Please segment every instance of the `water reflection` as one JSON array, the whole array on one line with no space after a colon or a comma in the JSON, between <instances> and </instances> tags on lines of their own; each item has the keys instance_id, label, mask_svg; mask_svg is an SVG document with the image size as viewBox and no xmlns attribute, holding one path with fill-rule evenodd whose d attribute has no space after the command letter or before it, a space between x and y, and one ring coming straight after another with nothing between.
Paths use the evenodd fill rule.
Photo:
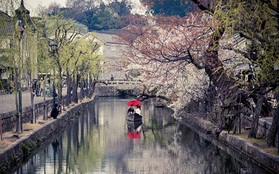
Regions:
<instances>
[{"instance_id":1,"label":"water reflection","mask_svg":"<svg viewBox=\"0 0 279 174\"><path fill-rule=\"evenodd\" d=\"M127 134L128 138L133 139L140 139L141 137L142 125L142 121L127 121L128 134L127 132Z\"/></svg>"},{"instance_id":2,"label":"water reflection","mask_svg":"<svg viewBox=\"0 0 279 174\"><path fill-rule=\"evenodd\" d=\"M130 123L126 120L127 107L125 103L129 100L113 98L100 98L98 101L87 109L83 111L81 115L77 115L77 120L68 126L66 130L52 139L49 144L39 150L37 154L30 158L28 162L20 167L15 173L19 174L24 173L45 173L50 174L54 173L121 174L182 174L240 173L244 172L258 174L263 171L252 165L243 166L238 161L186 127L174 123L170 116L171 111L161 108L156 108L150 103L143 103L142 108L142 122L138 123L134 122ZM132 135L135 131L136 135Z\"/></svg>"}]
</instances>

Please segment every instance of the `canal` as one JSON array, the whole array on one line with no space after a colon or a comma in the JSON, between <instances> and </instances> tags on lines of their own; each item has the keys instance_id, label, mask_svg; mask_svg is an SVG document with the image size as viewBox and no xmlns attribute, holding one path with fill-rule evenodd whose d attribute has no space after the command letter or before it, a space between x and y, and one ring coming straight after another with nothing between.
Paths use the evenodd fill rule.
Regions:
<instances>
[{"instance_id":1,"label":"canal","mask_svg":"<svg viewBox=\"0 0 279 174\"><path fill-rule=\"evenodd\" d=\"M221 150L199 135L188 128L173 121L170 116L172 114L170 110L163 108L154 107L153 103L143 103L142 108L143 121L134 123L126 121L127 103L128 99L112 98L99 98L86 110L82 111L77 119L62 132L51 140L50 143L39 149L37 153L33 156L24 164L12 173L16 174L24 174L28 173L45 174L68 173L81 174L234 174L251 173L255 174L268 173L241 157L232 157L227 153Z\"/></svg>"}]
</instances>

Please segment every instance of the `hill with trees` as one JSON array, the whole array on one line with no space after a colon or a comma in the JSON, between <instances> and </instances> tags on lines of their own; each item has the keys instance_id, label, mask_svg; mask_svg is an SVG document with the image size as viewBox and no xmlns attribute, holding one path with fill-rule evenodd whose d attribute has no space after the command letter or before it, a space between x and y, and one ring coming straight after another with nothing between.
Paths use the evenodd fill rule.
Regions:
<instances>
[{"instance_id":1,"label":"hill with trees","mask_svg":"<svg viewBox=\"0 0 279 174\"><path fill-rule=\"evenodd\" d=\"M71 19L76 21L88 27L90 31L106 30L115 29L119 29L127 25L128 23L125 16L130 15L132 8L130 3L126 0L119 2L115 0L106 5L104 2L97 4L92 1L72 0L68 0L66 8L60 8L58 4L53 4L48 7L47 12L50 15L55 15L60 13L67 19Z\"/></svg>"}]
</instances>

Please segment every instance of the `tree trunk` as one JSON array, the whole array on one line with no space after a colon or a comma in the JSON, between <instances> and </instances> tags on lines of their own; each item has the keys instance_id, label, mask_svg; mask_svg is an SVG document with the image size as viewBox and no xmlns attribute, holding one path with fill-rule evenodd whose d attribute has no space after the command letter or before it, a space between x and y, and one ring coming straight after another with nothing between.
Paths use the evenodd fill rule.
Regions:
<instances>
[{"instance_id":1,"label":"tree trunk","mask_svg":"<svg viewBox=\"0 0 279 174\"><path fill-rule=\"evenodd\" d=\"M93 95L95 91L96 81L91 78L93 77L90 77L89 82L89 96L87 97L91 98Z\"/></svg>"},{"instance_id":2,"label":"tree trunk","mask_svg":"<svg viewBox=\"0 0 279 174\"><path fill-rule=\"evenodd\" d=\"M81 96L78 98L83 99L85 95L84 94L85 90L84 92L85 84L84 86L85 82L85 81L83 77L82 77L80 81L80 92L79 96Z\"/></svg>"},{"instance_id":3,"label":"tree trunk","mask_svg":"<svg viewBox=\"0 0 279 174\"><path fill-rule=\"evenodd\" d=\"M58 74L59 72L58 77L58 86L57 84L58 88L58 102L57 100L59 106L60 105L62 104L62 86L63 88L62 79L62 68L59 63L58 70Z\"/></svg>"},{"instance_id":4,"label":"tree trunk","mask_svg":"<svg viewBox=\"0 0 279 174\"><path fill-rule=\"evenodd\" d=\"M258 138L256 137L257 135L258 127L259 117L261 113L262 109L262 108L264 97L263 95L258 94L257 96L257 100L255 113L253 117L251 130L250 131L248 135L248 137L254 138Z\"/></svg>"},{"instance_id":5,"label":"tree trunk","mask_svg":"<svg viewBox=\"0 0 279 174\"><path fill-rule=\"evenodd\" d=\"M46 91L45 93L46 89L46 77L48 76L43 76L43 94L44 108L44 112L43 119L46 120L47 120L48 117L47 114L46 99Z\"/></svg>"},{"instance_id":6,"label":"tree trunk","mask_svg":"<svg viewBox=\"0 0 279 174\"><path fill-rule=\"evenodd\" d=\"M31 113L32 117L31 123L36 123L36 119L34 105L34 95L35 97L34 89L31 87L36 84L32 84L35 82L32 82L31 73L29 72L30 87L29 88L30 92L31 96L30 94L31 98L31 105L32 115ZM36 86L34 87L36 88ZM35 90L36 93L36 89Z\"/></svg>"},{"instance_id":7,"label":"tree trunk","mask_svg":"<svg viewBox=\"0 0 279 174\"><path fill-rule=\"evenodd\" d=\"M266 138L267 140L267 145L270 147L274 147L276 146L275 143L277 128L276 130L277 126L277 122L276 124L277 116L276 112L272 112L273 118L272 124L269 130Z\"/></svg>"},{"instance_id":8,"label":"tree trunk","mask_svg":"<svg viewBox=\"0 0 279 174\"><path fill-rule=\"evenodd\" d=\"M72 78L71 78L69 70L67 68L67 93L66 104L68 107L71 102L72 92Z\"/></svg>"},{"instance_id":9,"label":"tree trunk","mask_svg":"<svg viewBox=\"0 0 279 174\"><path fill-rule=\"evenodd\" d=\"M79 79L78 81L78 75L74 75L73 85L74 83L73 88L73 99L72 97L73 101L73 102L78 103L78 94L77 89L78 91L78 87L79 81L78 83Z\"/></svg>"}]
</instances>

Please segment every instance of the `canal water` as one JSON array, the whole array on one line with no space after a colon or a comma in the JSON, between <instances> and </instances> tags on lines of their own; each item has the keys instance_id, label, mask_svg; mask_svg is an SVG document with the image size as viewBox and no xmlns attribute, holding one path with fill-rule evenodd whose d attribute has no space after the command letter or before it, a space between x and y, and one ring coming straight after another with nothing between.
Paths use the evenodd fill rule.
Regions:
<instances>
[{"instance_id":1,"label":"canal water","mask_svg":"<svg viewBox=\"0 0 279 174\"><path fill-rule=\"evenodd\" d=\"M99 98L92 106L80 113L80 116L60 134L53 138L50 143L39 149L39 151L13 173L18 174L60 174L142 174L242 174L247 173L259 174L267 172L256 166L243 158L238 156L234 157L216 147L196 133L188 128L177 123L170 117L172 113L169 109L154 107L153 103L144 103L142 106L142 113L143 117L142 122L127 122L126 115L128 108L126 104L129 99L111 98Z\"/></svg>"}]
</instances>

